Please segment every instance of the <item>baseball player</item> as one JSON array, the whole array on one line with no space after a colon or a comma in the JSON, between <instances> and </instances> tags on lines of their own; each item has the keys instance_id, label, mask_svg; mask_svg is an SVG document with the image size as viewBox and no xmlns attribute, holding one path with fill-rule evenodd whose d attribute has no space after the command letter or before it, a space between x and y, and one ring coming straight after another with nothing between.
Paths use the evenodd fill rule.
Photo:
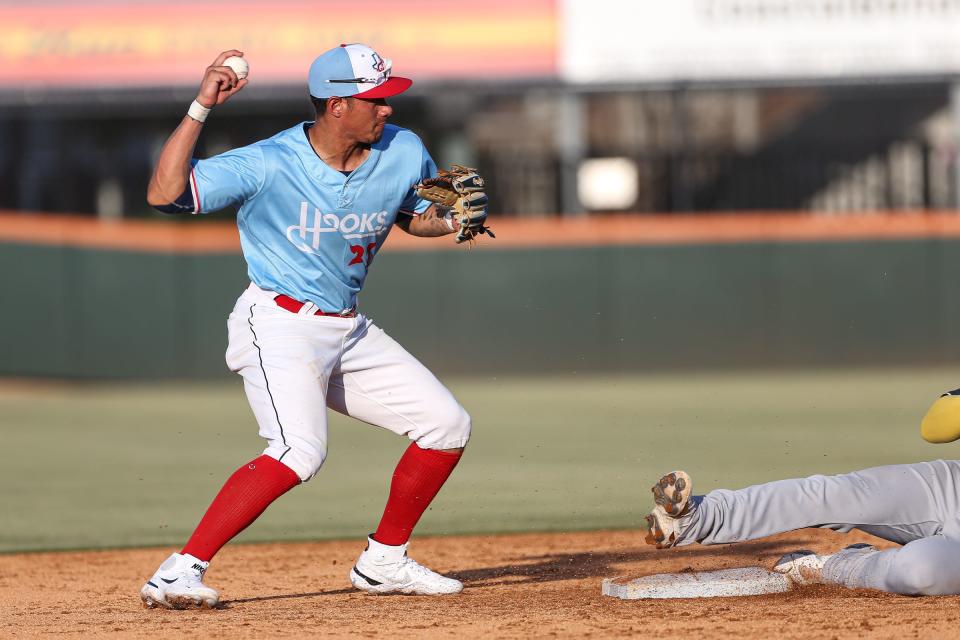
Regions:
<instances>
[{"instance_id":1,"label":"baseball player","mask_svg":"<svg viewBox=\"0 0 960 640\"><path fill-rule=\"evenodd\" d=\"M243 378L246 395L267 445L262 454L242 466L226 481L182 550L170 556L140 590L146 607L188 608L217 606L219 594L201 581L209 563L221 547L252 523L274 500L319 472L327 452L327 407L412 440L395 469L383 517L348 576L354 587L371 593L456 594L463 584L418 564L406 554L411 532L458 462L472 430L469 415L433 374L357 309L357 298L372 262L393 226L418 237L457 233L458 242L485 232L486 202L482 179L469 169L440 181L435 164L418 136L386 122L393 111L386 99L407 90L413 81L392 75L390 61L363 44L337 46L318 57L309 69L308 86L317 116L266 139L201 161L191 158L207 114L248 85L225 62L242 51L223 51L206 70L195 102L162 149L148 188L148 203L166 213L202 213L236 205L241 244L251 282L228 317L227 365ZM448 188L450 207L441 207L425 197L417 184Z\"/></svg>"},{"instance_id":2,"label":"baseball player","mask_svg":"<svg viewBox=\"0 0 960 640\"><path fill-rule=\"evenodd\" d=\"M698 543L715 544L745 541L805 527L825 528L843 532L857 529L904 546L882 551L870 545L852 545L828 556L806 551L791 552L778 560L773 569L788 576L796 584L830 583L853 588L868 588L906 595L960 595L960 460L937 461L877 467L842 475L813 477L777 481L736 490L716 490L702 496L693 496L690 475L680 470L664 475L652 488L655 506L646 518L646 542L664 548ZM960 389L944 395L933 404L921 426L921 434L930 442L947 442L960 438Z\"/></svg>"}]
</instances>

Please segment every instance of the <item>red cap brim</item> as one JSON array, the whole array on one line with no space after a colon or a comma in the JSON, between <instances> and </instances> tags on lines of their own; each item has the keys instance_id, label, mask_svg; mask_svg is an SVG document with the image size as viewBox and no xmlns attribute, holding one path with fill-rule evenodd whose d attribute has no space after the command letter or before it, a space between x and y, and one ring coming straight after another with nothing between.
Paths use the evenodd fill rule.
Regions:
<instances>
[{"instance_id":1,"label":"red cap brim","mask_svg":"<svg viewBox=\"0 0 960 640\"><path fill-rule=\"evenodd\" d=\"M392 76L383 83L369 90L350 96L356 98L383 98L397 95L405 91L412 85L413 81L410 79L402 77Z\"/></svg>"}]
</instances>

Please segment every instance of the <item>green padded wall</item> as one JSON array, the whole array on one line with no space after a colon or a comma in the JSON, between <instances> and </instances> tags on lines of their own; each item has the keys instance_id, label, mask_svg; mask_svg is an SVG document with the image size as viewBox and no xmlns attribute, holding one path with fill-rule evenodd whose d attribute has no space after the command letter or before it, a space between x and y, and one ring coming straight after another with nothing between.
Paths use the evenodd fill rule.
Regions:
<instances>
[{"instance_id":1,"label":"green padded wall","mask_svg":"<svg viewBox=\"0 0 960 640\"><path fill-rule=\"evenodd\" d=\"M960 270L960 240L905 240L866 242L775 243L498 250L486 246L475 251L385 252L378 256L361 299L361 309L437 372L490 374L518 372L573 374L580 372L711 368L956 363L960 349L954 330L960 320L960 298L951 277ZM10 244L0 244L0 293L5 306L0 374L81 378L204 378L224 375L225 318L247 279L240 255L181 255ZM464 273L473 277L468 287L459 284Z\"/></svg>"}]
</instances>

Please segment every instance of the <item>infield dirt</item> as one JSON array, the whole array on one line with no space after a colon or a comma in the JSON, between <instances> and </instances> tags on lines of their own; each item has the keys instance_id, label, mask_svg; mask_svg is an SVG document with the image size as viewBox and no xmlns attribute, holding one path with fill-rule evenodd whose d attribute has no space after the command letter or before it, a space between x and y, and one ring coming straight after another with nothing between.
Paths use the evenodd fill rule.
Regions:
<instances>
[{"instance_id":1,"label":"infield dirt","mask_svg":"<svg viewBox=\"0 0 960 640\"><path fill-rule=\"evenodd\" d=\"M663 601L622 601L601 595L602 578L759 565L768 568L781 553L801 547L826 552L858 541L878 542L863 534L842 535L809 529L745 544L658 551L644 545L636 531L615 531L416 538L410 555L465 582L465 592L454 597L368 596L352 589L345 576L362 547L362 541L233 545L221 552L207 575L207 582L222 591L223 608L209 611L144 610L137 595L140 585L171 550L156 549L0 555L0 637L28 638L66 636L156 638L178 636L208 638L318 637L419 638L478 637L584 637L641 636L658 639L712 637L765 638L960 638L960 597L909 597L829 587L808 588L771 596Z\"/></svg>"}]
</instances>

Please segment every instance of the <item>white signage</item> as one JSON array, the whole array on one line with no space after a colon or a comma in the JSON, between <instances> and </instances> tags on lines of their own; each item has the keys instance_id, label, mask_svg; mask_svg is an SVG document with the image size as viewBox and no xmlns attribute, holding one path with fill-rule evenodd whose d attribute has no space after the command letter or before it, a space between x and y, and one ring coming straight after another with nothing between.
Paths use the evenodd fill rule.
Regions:
<instances>
[{"instance_id":1,"label":"white signage","mask_svg":"<svg viewBox=\"0 0 960 640\"><path fill-rule=\"evenodd\" d=\"M829 79L893 76L960 74L960 0L563 0L560 72L565 80L578 83L613 83L714 80Z\"/></svg>"}]
</instances>

